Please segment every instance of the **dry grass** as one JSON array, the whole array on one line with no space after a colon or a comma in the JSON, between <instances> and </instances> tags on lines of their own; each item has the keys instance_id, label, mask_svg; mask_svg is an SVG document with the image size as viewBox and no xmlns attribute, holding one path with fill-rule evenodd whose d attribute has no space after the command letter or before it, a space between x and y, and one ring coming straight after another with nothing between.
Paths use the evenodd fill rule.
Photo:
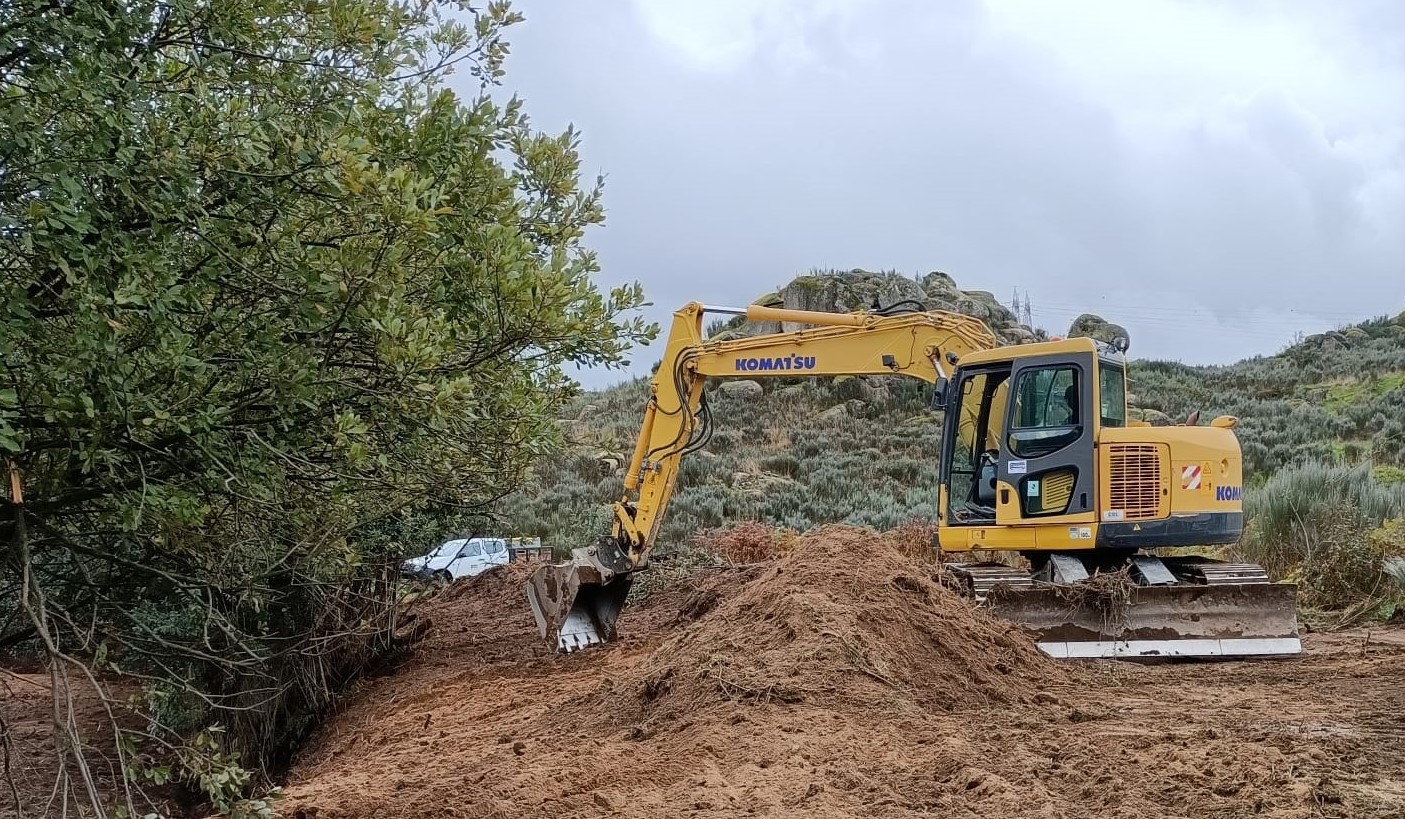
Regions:
<instances>
[{"instance_id":1,"label":"dry grass","mask_svg":"<svg viewBox=\"0 0 1405 819\"><path fill-rule=\"evenodd\" d=\"M744 521L730 527L707 530L694 537L692 545L732 565L741 565L764 562L776 559L788 553L796 541L797 535L793 531L775 528L755 521Z\"/></svg>"}]
</instances>

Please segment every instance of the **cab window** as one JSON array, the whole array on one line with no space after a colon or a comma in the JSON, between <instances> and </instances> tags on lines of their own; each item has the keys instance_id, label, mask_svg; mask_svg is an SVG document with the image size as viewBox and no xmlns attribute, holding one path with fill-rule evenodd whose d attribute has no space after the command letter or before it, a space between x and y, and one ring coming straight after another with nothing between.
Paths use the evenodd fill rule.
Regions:
<instances>
[{"instance_id":1,"label":"cab window","mask_svg":"<svg viewBox=\"0 0 1405 819\"><path fill-rule=\"evenodd\" d=\"M469 542L459 553L458 557L465 557L482 556L482 547L480 543L476 542Z\"/></svg>"},{"instance_id":2,"label":"cab window","mask_svg":"<svg viewBox=\"0 0 1405 819\"><path fill-rule=\"evenodd\" d=\"M1099 372L1100 410L1101 424L1106 427L1126 427L1125 371L1121 366L1100 362Z\"/></svg>"},{"instance_id":3,"label":"cab window","mask_svg":"<svg viewBox=\"0 0 1405 819\"><path fill-rule=\"evenodd\" d=\"M1013 428L1018 429L1034 429L1077 425L1079 421L1077 370L1070 366L1062 366L1027 370L1021 373L1017 386Z\"/></svg>"},{"instance_id":4,"label":"cab window","mask_svg":"<svg viewBox=\"0 0 1405 819\"><path fill-rule=\"evenodd\" d=\"M1081 438L1080 369L1071 365L1024 369L1016 381L1008 448L1015 458L1036 458L1051 454Z\"/></svg>"},{"instance_id":5,"label":"cab window","mask_svg":"<svg viewBox=\"0 0 1405 819\"><path fill-rule=\"evenodd\" d=\"M1003 423L1009 384L1009 371L976 372L964 378L960 386L959 400L953 410L958 414L946 471L948 482L948 503L952 523L970 523L993 519L995 512L995 476L999 454L1000 439L999 426Z\"/></svg>"}]
</instances>

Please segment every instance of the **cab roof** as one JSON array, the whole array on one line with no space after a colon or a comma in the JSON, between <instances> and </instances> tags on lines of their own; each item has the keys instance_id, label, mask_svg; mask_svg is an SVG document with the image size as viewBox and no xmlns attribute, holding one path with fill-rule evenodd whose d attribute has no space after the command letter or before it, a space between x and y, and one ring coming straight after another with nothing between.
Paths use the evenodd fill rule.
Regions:
<instances>
[{"instance_id":1,"label":"cab roof","mask_svg":"<svg viewBox=\"0 0 1405 819\"><path fill-rule=\"evenodd\" d=\"M957 365L963 367L994 363L1003 363L1021 359L1039 356L1085 353L1092 354L1110 363L1125 364L1124 356L1108 345L1086 337L1076 337L1061 340L999 347L970 353L959 358Z\"/></svg>"}]
</instances>

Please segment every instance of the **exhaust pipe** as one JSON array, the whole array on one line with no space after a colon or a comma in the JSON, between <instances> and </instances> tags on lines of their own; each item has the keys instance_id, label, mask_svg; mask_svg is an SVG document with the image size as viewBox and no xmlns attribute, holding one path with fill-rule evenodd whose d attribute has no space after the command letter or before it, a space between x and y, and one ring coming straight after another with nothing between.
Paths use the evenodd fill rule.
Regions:
<instances>
[{"instance_id":1,"label":"exhaust pipe","mask_svg":"<svg viewBox=\"0 0 1405 819\"><path fill-rule=\"evenodd\" d=\"M526 591L541 637L556 644L558 650L569 653L593 645L608 642L614 638L616 621L625 603L632 581L632 565L628 557L613 540L604 539L595 547L573 549L570 562L540 566L530 577Z\"/></svg>"}]
</instances>

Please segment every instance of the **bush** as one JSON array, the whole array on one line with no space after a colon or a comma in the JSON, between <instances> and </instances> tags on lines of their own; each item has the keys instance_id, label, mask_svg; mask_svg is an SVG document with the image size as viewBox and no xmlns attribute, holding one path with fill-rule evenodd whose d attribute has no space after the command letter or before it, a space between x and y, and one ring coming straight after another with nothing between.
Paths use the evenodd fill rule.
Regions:
<instances>
[{"instance_id":1,"label":"bush","mask_svg":"<svg viewBox=\"0 0 1405 819\"><path fill-rule=\"evenodd\" d=\"M757 563L774 559L783 555L795 544L796 532L778 529L755 521L745 521L727 528L702 531L692 541L694 546L733 564Z\"/></svg>"},{"instance_id":2,"label":"bush","mask_svg":"<svg viewBox=\"0 0 1405 819\"><path fill-rule=\"evenodd\" d=\"M1369 466L1344 467L1317 463L1310 463L1276 473L1261 486L1246 493L1245 510L1250 528L1239 548L1247 557L1282 575L1311 558L1313 544L1312 525L1321 525L1339 509L1347 509L1355 519L1351 526L1362 531L1380 526L1388 520L1405 516L1405 485L1383 485L1377 482Z\"/></svg>"},{"instance_id":3,"label":"bush","mask_svg":"<svg viewBox=\"0 0 1405 819\"><path fill-rule=\"evenodd\" d=\"M1393 580L1390 570L1405 554L1405 537L1399 520L1405 513L1405 485L1382 485L1368 466L1347 467L1310 464L1280 472L1246 495L1247 534L1237 549L1245 558L1258 562L1277 575L1299 580L1304 605L1319 609L1360 614L1379 607L1382 614L1391 615L1405 590Z\"/></svg>"}]
</instances>

